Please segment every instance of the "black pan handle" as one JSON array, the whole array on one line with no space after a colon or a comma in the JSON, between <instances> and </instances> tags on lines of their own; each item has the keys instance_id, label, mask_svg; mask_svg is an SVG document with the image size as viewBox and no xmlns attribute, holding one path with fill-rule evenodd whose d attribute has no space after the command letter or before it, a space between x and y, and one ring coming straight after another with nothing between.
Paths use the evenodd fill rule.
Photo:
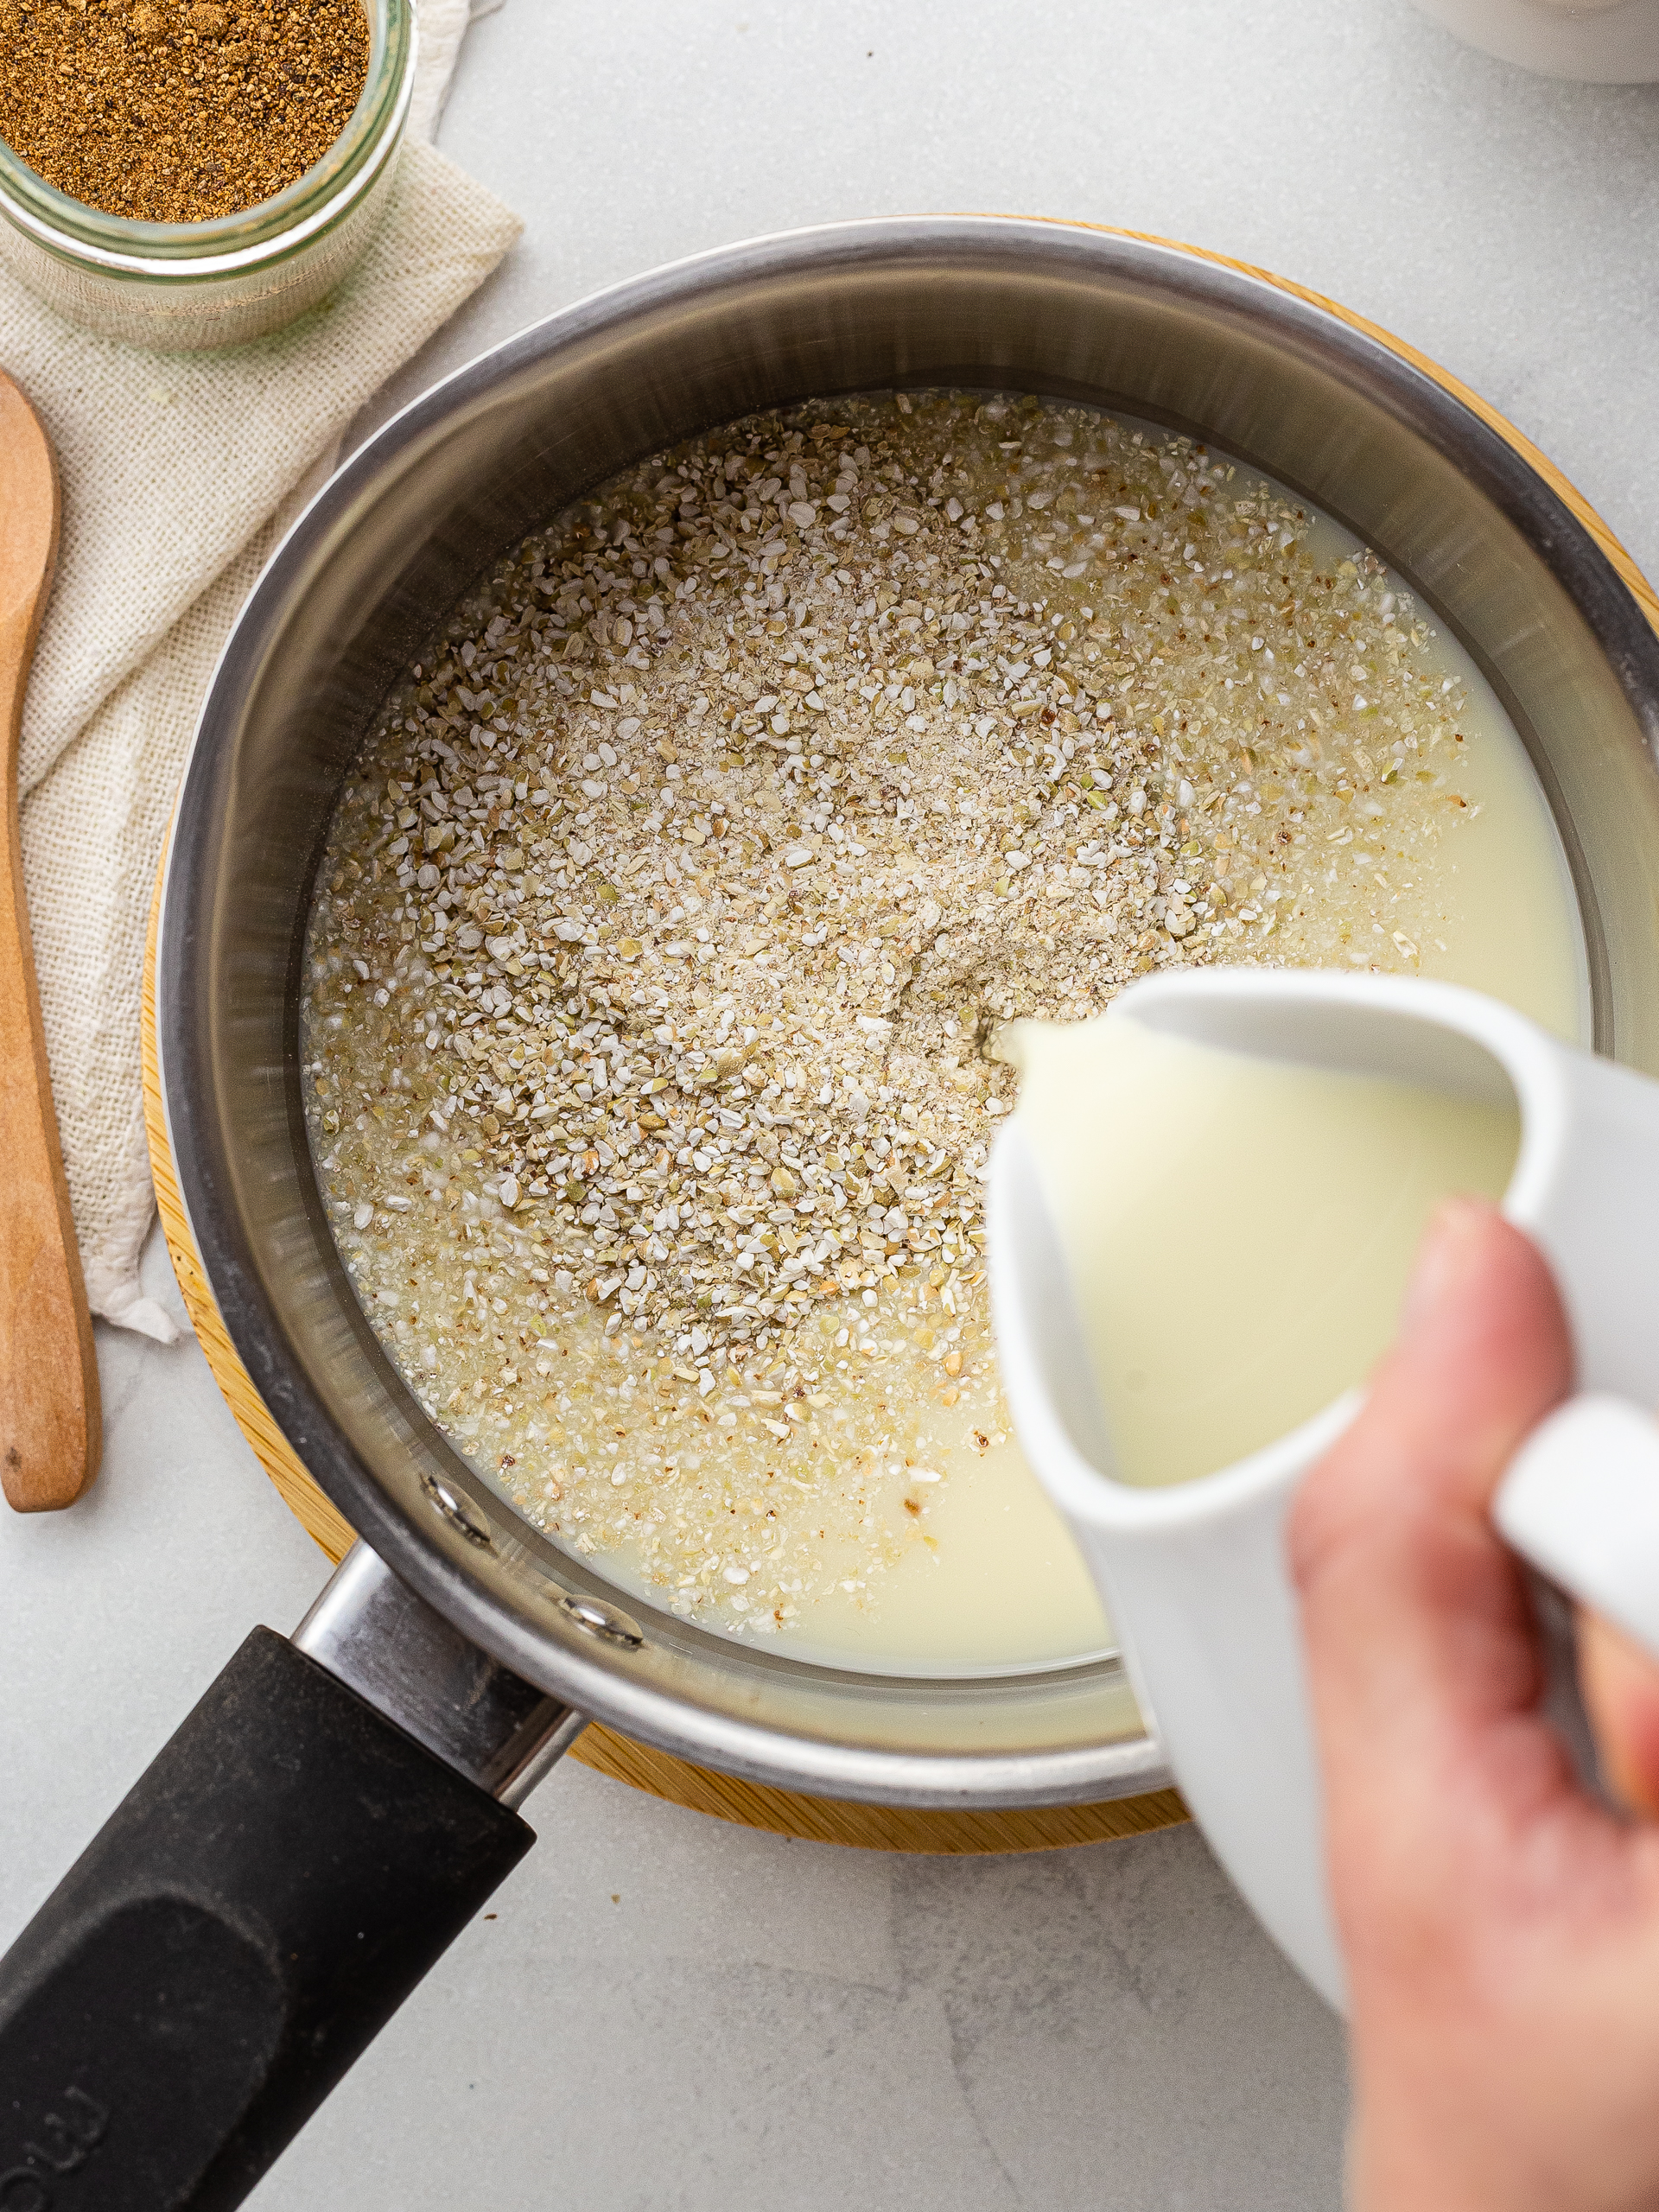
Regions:
<instances>
[{"instance_id":1,"label":"black pan handle","mask_svg":"<svg viewBox=\"0 0 1659 2212\"><path fill-rule=\"evenodd\" d=\"M240 2203L327 2093L535 1840L531 1829L493 1795L281 1636L262 1628L254 1632L0 1962L0 2204L6 2212L223 2212ZM475 1652L477 1669L515 1687L522 1713L550 1724L563 1711Z\"/></svg>"}]
</instances>

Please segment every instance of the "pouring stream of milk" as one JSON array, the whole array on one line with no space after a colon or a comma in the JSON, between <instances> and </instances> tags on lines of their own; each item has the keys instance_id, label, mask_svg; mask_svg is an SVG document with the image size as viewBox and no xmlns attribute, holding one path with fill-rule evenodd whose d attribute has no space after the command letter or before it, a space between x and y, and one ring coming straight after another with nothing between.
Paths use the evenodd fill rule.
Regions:
<instances>
[{"instance_id":1,"label":"pouring stream of milk","mask_svg":"<svg viewBox=\"0 0 1659 2212\"><path fill-rule=\"evenodd\" d=\"M1362 1379L1391 1338L1416 1245L1435 1206L1453 1192L1501 1197L1520 1141L1516 1112L1400 1084L1248 1055L1167 1035L1128 1016L1072 1024L1020 1021L1003 1033L999 1047L1022 1073L1018 1114L1068 1266L1121 1478L1139 1484L1168 1484L1215 1471L1285 1434Z\"/></svg>"}]
</instances>

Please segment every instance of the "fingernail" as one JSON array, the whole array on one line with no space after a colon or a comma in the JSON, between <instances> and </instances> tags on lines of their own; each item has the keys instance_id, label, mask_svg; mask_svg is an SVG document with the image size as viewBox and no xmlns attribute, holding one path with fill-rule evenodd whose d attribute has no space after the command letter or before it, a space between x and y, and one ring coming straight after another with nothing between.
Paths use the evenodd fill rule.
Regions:
<instances>
[{"instance_id":1,"label":"fingernail","mask_svg":"<svg viewBox=\"0 0 1659 2212\"><path fill-rule=\"evenodd\" d=\"M1461 1277L1466 1255L1494 1211L1483 1201L1454 1196L1441 1202L1424 1235L1403 1299L1400 1323L1400 1335L1407 1338L1434 1324Z\"/></svg>"}]
</instances>

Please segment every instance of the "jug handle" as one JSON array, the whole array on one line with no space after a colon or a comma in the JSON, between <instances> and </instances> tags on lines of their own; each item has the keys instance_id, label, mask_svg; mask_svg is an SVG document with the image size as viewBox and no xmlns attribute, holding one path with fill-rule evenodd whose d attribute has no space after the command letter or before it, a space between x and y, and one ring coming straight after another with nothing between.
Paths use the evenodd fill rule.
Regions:
<instances>
[{"instance_id":1,"label":"jug handle","mask_svg":"<svg viewBox=\"0 0 1659 2212\"><path fill-rule=\"evenodd\" d=\"M1659 1423L1644 1408L1611 1394L1588 1392L1572 1398L1541 1421L1521 1446L1503 1478L1493 1506L1493 1520L1506 1541L1548 1581L1615 1624L1659 1660Z\"/></svg>"}]
</instances>

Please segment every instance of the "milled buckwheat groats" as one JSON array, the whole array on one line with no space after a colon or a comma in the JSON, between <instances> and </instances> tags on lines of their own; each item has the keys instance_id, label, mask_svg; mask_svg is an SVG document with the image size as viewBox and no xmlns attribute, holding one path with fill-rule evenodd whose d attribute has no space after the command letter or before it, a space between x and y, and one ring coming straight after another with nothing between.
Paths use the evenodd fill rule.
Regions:
<instances>
[{"instance_id":1,"label":"milled buckwheat groats","mask_svg":"<svg viewBox=\"0 0 1659 2212\"><path fill-rule=\"evenodd\" d=\"M365 1304L434 1418L544 1527L688 1612L755 1631L789 1626L826 1590L854 1591L928 1534L930 1487L947 1448L1003 1440L984 1289L981 1192L988 1142L1014 1094L995 1036L1012 1015L1086 1016L1138 971L1218 957L1413 969L1440 911L1418 864L1472 811L1458 785L1462 694L1430 661L1427 634L1374 562L1320 554L1314 518L1224 460L1080 409L941 393L838 401L739 423L634 468L517 550L410 673L366 744L330 836L311 933L305 1050L313 1135L340 1245Z\"/></svg>"},{"instance_id":2,"label":"milled buckwheat groats","mask_svg":"<svg viewBox=\"0 0 1659 2212\"><path fill-rule=\"evenodd\" d=\"M280 193L321 158L346 129L367 78L369 23L360 0L0 0L0 137L60 192L110 214L150 222L195 222L232 214Z\"/></svg>"}]
</instances>

